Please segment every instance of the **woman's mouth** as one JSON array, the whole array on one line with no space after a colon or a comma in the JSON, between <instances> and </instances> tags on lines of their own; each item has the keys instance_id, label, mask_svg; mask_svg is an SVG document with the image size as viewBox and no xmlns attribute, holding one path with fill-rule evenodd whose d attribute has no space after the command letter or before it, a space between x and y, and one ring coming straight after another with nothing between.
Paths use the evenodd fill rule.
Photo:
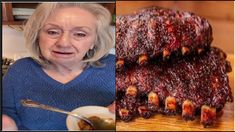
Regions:
<instances>
[{"instance_id":1,"label":"woman's mouth","mask_svg":"<svg viewBox=\"0 0 235 132\"><path fill-rule=\"evenodd\" d=\"M52 55L56 56L54 57L67 58L72 57L74 53L73 52L61 51L52 51Z\"/></svg>"}]
</instances>

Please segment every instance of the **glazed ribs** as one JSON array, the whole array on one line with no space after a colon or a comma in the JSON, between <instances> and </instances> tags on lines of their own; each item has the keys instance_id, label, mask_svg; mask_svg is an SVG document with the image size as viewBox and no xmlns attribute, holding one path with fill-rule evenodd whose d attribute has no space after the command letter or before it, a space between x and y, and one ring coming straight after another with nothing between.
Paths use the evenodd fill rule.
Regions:
<instances>
[{"instance_id":1,"label":"glazed ribs","mask_svg":"<svg viewBox=\"0 0 235 132\"><path fill-rule=\"evenodd\" d=\"M205 47L209 47L212 41L212 28L207 20L192 13L159 8L153 7L151 8L143 9L133 14L129 15L121 16L117 16L116 21L116 52L117 60L116 64L117 68L121 68L126 63L131 63L136 62L140 64L144 64L147 62L148 58L152 58L158 56L163 56L163 58L167 58L174 52L179 52L185 54L191 51L196 51L201 52Z\"/></svg>"},{"instance_id":2,"label":"glazed ribs","mask_svg":"<svg viewBox=\"0 0 235 132\"><path fill-rule=\"evenodd\" d=\"M139 115L145 118L149 118L152 114L157 113L167 114L168 115L180 113L185 120L193 120L195 116L201 114L201 122L205 127L213 125L216 118L216 113L221 111L227 101L233 101L232 95L227 74L231 69L230 63L226 59L226 54L218 48L213 47L208 49L200 55L190 54L192 55L173 57L166 61L153 61L146 66L134 65L129 66L128 68L122 71L117 71L116 76L116 87L117 91L116 104L116 109L117 115L121 120L128 121Z\"/></svg>"},{"instance_id":3,"label":"glazed ribs","mask_svg":"<svg viewBox=\"0 0 235 132\"><path fill-rule=\"evenodd\" d=\"M152 114L159 113L169 115L181 114L184 120L194 120L196 116L200 115L200 121L204 127L212 126L216 120L216 115L221 112L226 102L232 102L233 99L227 73L232 71L230 64L226 59L226 54L221 50L215 47L211 47L212 39L212 28L207 20L192 13L188 12L159 8L154 7L150 7L139 11L129 15L118 16L116 20L116 98L116 109L117 117L122 120L127 122L138 116L146 118L150 118Z\"/></svg>"}]
</instances>

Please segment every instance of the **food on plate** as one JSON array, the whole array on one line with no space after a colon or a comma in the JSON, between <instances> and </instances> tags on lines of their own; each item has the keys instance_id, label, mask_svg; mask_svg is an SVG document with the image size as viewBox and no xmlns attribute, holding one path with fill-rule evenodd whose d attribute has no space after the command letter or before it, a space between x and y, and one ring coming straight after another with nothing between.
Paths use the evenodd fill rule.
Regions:
<instances>
[{"instance_id":1,"label":"food on plate","mask_svg":"<svg viewBox=\"0 0 235 132\"><path fill-rule=\"evenodd\" d=\"M83 120L79 120L77 124L79 125L77 126L81 129L79 130L94 130L92 126L84 121Z\"/></svg>"},{"instance_id":2,"label":"food on plate","mask_svg":"<svg viewBox=\"0 0 235 132\"><path fill-rule=\"evenodd\" d=\"M78 127L81 129L79 130L115 130L115 123L108 123L104 121L105 120L97 116L92 116L88 118L88 119L94 124L95 128L90 125L84 121L82 120L81 119L78 123Z\"/></svg>"}]
</instances>

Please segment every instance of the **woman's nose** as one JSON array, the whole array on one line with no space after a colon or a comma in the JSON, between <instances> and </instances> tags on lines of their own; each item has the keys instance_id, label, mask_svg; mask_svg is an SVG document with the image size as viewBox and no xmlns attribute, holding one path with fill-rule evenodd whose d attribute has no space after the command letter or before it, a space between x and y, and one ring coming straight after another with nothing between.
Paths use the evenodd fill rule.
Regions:
<instances>
[{"instance_id":1,"label":"woman's nose","mask_svg":"<svg viewBox=\"0 0 235 132\"><path fill-rule=\"evenodd\" d=\"M70 46L70 44L71 40L69 39L71 39L69 33L68 32L64 32L59 38L56 44L61 47L66 47Z\"/></svg>"}]
</instances>

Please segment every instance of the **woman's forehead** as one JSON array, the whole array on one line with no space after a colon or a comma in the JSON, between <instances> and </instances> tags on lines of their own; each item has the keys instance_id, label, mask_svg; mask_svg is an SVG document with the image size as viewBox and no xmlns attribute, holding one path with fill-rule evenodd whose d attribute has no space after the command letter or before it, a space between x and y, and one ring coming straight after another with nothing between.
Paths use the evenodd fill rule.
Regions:
<instances>
[{"instance_id":1,"label":"woman's forehead","mask_svg":"<svg viewBox=\"0 0 235 132\"><path fill-rule=\"evenodd\" d=\"M70 26L70 29L65 29L63 26L51 23L48 23L44 25L43 28L47 29L52 28L56 28L62 30L74 30L72 31L80 30L89 31L93 31L94 28L93 28L86 26L78 25L80 26Z\"/></svg>"},{"instance_id":2,"label":"woman's forehead","mask_svg":"<svg viewBox=\"0 0 235 132\"><path fill-rule=\"evenodd\" d=\"M93 14L86 10L78 7L62 7L64 8L59 8L54 11L47 19L44 25L51 24L58 25L64 28L79 27L84 27L95 28L96 26L97 19L96 18Z\"/></svg>"}]
</instances>

